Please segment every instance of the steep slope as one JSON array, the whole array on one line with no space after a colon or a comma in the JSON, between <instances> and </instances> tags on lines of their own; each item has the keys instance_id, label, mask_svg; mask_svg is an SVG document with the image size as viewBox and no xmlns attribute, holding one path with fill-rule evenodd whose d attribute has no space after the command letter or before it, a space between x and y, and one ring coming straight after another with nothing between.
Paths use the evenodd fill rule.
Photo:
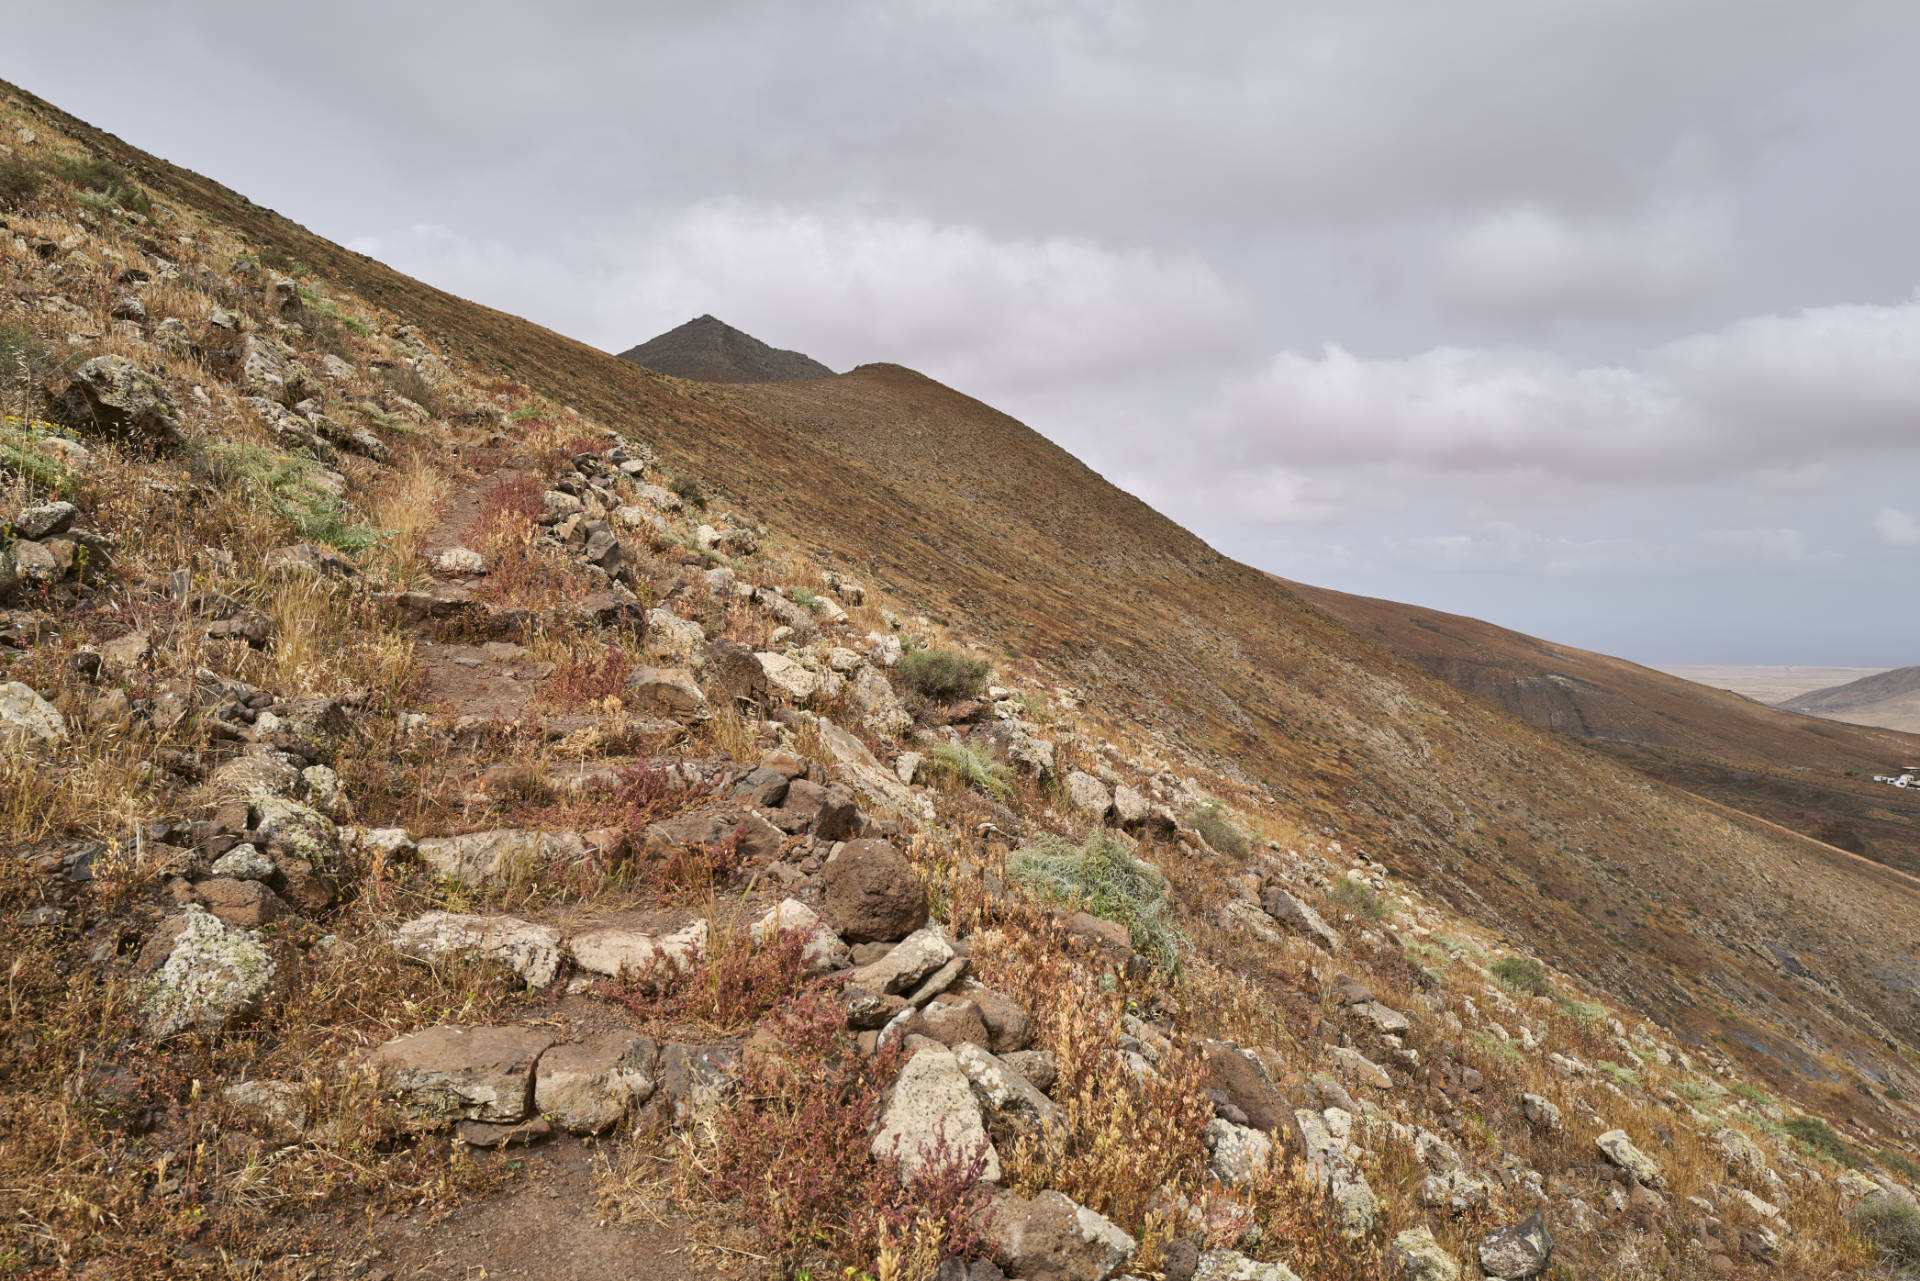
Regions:
<instances>
[{"instance_id":1,"label":"steep slope","mask_svg":"<svg viewBox=\"0 0 1920 1281\"><path fill-rule=\"evenodd\" d=\"M757 383L815 379L834 376L830 368L798 352L775 348L706 314L621 353L619 358L652 370L691 380L720 383Z\"/></svg>"},{"instance_id":2,"label":"steep slope","mask_svg":"<svg viewBox=\"0 0 1920 1281\"><path fill-rule=\"evenodd\" d=\"M1849 1211L1912 1204L1912 881L1658 785L1452 690L1212 551L1004 415L900 368L734 391L662 377L407 281L15 94L0 109L1 386L0 515L0 952L10 958L0 1073L0 1262L35 1275L481 1275L877 1275L924 1281L988 1253L1014 1278L1050 1274L1097 1237L1101 1271L1250 1276L1279 1261L1324 1281L1378 1281L1410 1254L1505 1258L1566 1275L1855 1275L1867 1258ZM1554 1240L1504 1230L1539 1209ZM1742 1077L1740 1059L1783 1086L1779 1101Z\"/></svg>"},{"instance_id":3,"label":"steep slope","mask_svg":"<svg viewBox=\"0 0 1920 1281\"><path fill-rule=\"evenodd\" d=\"M1584 741L1657 778L1827 843L1910 872L1920 871L1920 800L1873 783L1872 776L1920 755L1920 739L1777 709L1622 660L1538 639L1474 619L1294 583L1290 587L1314 605L1449 683L1542 728Z\"/></svg>"},{"instance_id":4,"label":"steep slope","mask_svg":"<svg viewBox=\"0 0 1920 1281\"><path fill-rule=\"evenodd\" d=\"M1920 735L1920 666L1909 666L1880 673L1838 686L1798 696L1780 704L1785 709L1860 725L1877 726Z\"/></svg>"},{"instance_id":5,"label":"steep slope","mask_svg":"<svg viewBox=\"0 0 1920 1281\"><path fill-rule=\"evenodd\" d=\"M1337 832L1424 889L1696 1042L1720 1047L1786 1088L1888 1080L1897 1054L1920 1048L1920 895L1910 877L1665 787L1581 745L1513 721L1340 625L1264 574L1228 560L1011 418L903 368L875 365L821 381L691 388L521 320L440 292L326 241L201 176L177 169L37 102L37 108L162 193L336 287L403 316L453 355L644 440L825 564L854 568L897 598L1048 667L1119 739L1191 747L1213 763L1237 802ZM1866 1107L1867 1095L1833 1088L1838 1107Z\"/></svg>"}]
</instances>

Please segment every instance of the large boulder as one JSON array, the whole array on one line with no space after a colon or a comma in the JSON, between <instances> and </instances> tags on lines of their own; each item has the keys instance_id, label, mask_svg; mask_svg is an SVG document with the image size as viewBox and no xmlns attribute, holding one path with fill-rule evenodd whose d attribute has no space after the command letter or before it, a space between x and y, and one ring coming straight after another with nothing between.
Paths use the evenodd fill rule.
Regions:
<instances>
[{"instance_id":1,"label":"large boulder","mask_svg":"<svg viewBox=\"0 0 1920 1281\"><path fill-rule=\"evenodd\" d=\"M1663 1187L1665 1180L1659 1166L1653 1159L1634 1145L1624 1130L1615 1129L1599 1135L1595 1140L1595 1145L1613 1164L1629 1173L1640 1183L1651 1188Z\"/></svg>"},{"instance_id":2,"label":"large boulder","mask_svg":"<svg viewBox=\"0 0 1920 1281\"><path fill-rule=\"evenodd\" d=\"M65 740L68 726L60 712L28 685L16 681L0 685L0 744L12 739L16 746L23 741L53 743Z\"/></svg>"},{"instance_id":3,"label":"large boulder","mask_svg":"<svg viewBox=\"0 0 1920 1281\"><path fill-rule=\"evenodd\" d=\"M401 1036L378 1047L368 1058L385 1092L394 1097L408 1120L421 1128L438 1128L454 1121L517 1122L527 1117L531 1107L535 1064L553 1040L547 1033L525 1027L487 1027L470 1029L444 1024Z\"/></svg>"},{"instance_id":4,"label":"large boulder","mask_svg":"<svg viewBox=\"0 0 1920 1281\"><path fill-rule=\"evenodd\" d=\"M553 1047L542 1055L535 1071L534 1094L536 1109L550 1120L575 1134L597 1134L609 1129L650 1098L658 1082L659 1049L651 1037L627 1032L609 1032L586 1041Z\"/></svg>"},{"instance_id":5,"label":"large boulder","mask_svg":"<svg viewBox=\"0 0 1920 1281\"><path fill-rule=\"evenodd\" d=\"M176 403L163 381L120 355L101 355L84 362L73 375L67 395L67 407L72 417L101 431L150 448L174 448L183 441Z\"/></svg>"},{"instance_id":6,"label":"large boulder","mask_svg":"<svg viewBox=\"0 0 1920 1281\"><path fill-rule=\"evenodd\" d=\"M1105 785L1096 777L1083 771L1075 770L1069 772L1066 779L1067 798L1070 806L1078 814L1097 822L1105 819L1113 805L1112 797Z\"/></svg>"},{"instance_id":7,"label":"large boulder","mask_svg":"<svg viewBox=\"0 0 1920 1281\"><path fill-rule=\"evenodd\" d=\"M258 1013L271 993L278 967L266 944L249 928L229 926L197 906L189 906L183 915L163 923L149 947L159 964L141 992L140 1011L145 1032L158 1040L189 1031L211 1033Z\"/></svg>"},{"instance_id":8,"label":"large boulder","mask_svg":"<svg viewBox=\"0 0 1920 1281\"><path fill-rule=\"evenodd\" d=\"M1223 1093L1245 1115L1252 1126L1266 1133L1287 1136L1295 1131L1292 1105L1256 1054L1226 1042L1206 1041L1201 1046L1207 1074L1206 1085Z\"/></svg>"},{"instance_id":9,"label":"large boulder","mask_svg":"<svg viewBox=\"0 0 1920 1281\"><path fill-rule=\"evenodd\" d=\"M636 667L627 680L630 700L638 712L683 720L692 720L708 715L707 701L690 671L682 668L643 667Z\"/></svg>"},{"instance_id":10,"label":"large boulder","mask_svg":"<svg viewBox=\"0 0 1920 1281\"><path fill-rule=\"evenodd\" d=\"M896 1158L902 1179L929 1172L932 1163L943 1158L957 1164L979 1157L984 1161L980 1178L997 1183L1001 1173L998 1155L987 1133L979 1105L971 1085L954 1052L942 1049L922 1048L905 1064L896 1080L871 1144L875 1156Z\"/></svg>"},{"instance_id":11,"label":"large boulder","mask_svg":"<svg viewBox=\"0 0 1920 1281\"><path fill-rule=\"evenodd\" d=\"M1326 924L1316 911L1280 887L1268 887L1261 903L1268 914L1284 927L1305 935L1330 952L1339 950L1343 941L1339 934Z\"/></svg>"},{"instance_id":12,"label":"large boulder","mask_svg":"<svg viewBox=\"0 0 1920 1281\"><path fill-rule=\"evenodd\" d=\"M854 718L869 729L887 739L897 738L912 726L913 719L900 700L891 683L871 667L861 666L850 679L847 697Z\"/></svg>"},{"instance_id":13,"label":"large boulder","mask_svg":"<svg viewBox=\"0 0 1920 1281\"><path fill-rule=\"evenodd\" d=\"M1005 1192L994 1198L991 1225L993 1261L1010 1276L1031 1281L1104 1281L1115 1274L1133 1253L1138 1243L1110 1220L1051 1189L1028 1199Z\"/></svg>"},{"instance_id":14,"label":"large boulder","mask_svg":"<svg viewBox=\"0 0 1920 1281\"><path fill-rule=\"evenodd\" d=\"M822 915L838 936L851 943L901 940L925 924L928 918L927 890L918 871L895 846L883 840L865 839L848 842L822 871Z\"/></svg>"},{"instance_id":15,"label":"large boulder","mask_svg":"<svg viewBox=\"0 0 1920 1281\"><path fill-rule=\"evenodd\" d=\"M1460 1281L1461 1271L1458 1263L1436 1240L1429 1228L1423 1226L1400 1232L1394 1239L1392 1249L1393 1278L1397 1281Z\"/></svg>"},{"instance_id":16,"label":"large boulder","mask_svg":"<svg viewBox=\"0 0 1920 1281\"><path fill-rule=\"evenodd\" d=\"M1204 1140L1210 1153L1209 1169L1224 1184L1232 1188L1250 1182L1268 1168L1272 1155L1272 1141L1262 1131L1215 1117L1206 1127Z\"/></svg>"},{"instance_id":17,"label":"large boulder","mask_svg":"<svg viewBox=\"0 0 1920 1281\"><path fill-rule=\"evenodd\" d=\"M394 934L393 947L413 959L430 960L450 954L472 952L503 962L532 987L547 987L557 978L563 958L559 930L511 917L470 915L432 911L402 925Z\"/></svg>"},{"instance_id":18,"label":"large boulder","mask_svg":"<svg viewBox=\"0 0 1920 1281\"><path fill-rule=\"evenodd\" d=\"M1498 1230L1483 1240L1478 1251L1482 1267L1488 1277L1509 1281L1520 1281L1537 1276L1546 1269L1555 1243L1545 1224L1543 1216L1537 1212L1517 1226Z\"/></svg>"}]
</instances>

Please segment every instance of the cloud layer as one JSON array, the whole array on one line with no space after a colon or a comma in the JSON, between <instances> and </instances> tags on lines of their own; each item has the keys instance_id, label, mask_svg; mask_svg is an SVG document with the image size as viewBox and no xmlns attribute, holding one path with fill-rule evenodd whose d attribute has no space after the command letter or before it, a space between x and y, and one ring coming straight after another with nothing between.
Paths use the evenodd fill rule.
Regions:
<instances>
[{"instance_id":1,"label":"cloud layer","mask_svg":"<svg viewBox=\"0 0 1920 1281\"><path fill-rule=\"evenodd\" d=\"M735 0L678 9L576 0L535 8L495 0L283 9L230 0L19 6L7 29L23 84L108 128L434 283L617 351L705 311L840 368L880 359L909 364L1016 414L1231 552L1280 572L1421 601L1659 660L1914 663L1902 640L1920 634L1920 448L1920 175L1897 163L1920 108L1920 8L1894 0L1618 0L1251 4L1029 6L1017 0ZM1848 608L1781 611L1782 600L1847 600Z\"/></svg>"}]
</instances>

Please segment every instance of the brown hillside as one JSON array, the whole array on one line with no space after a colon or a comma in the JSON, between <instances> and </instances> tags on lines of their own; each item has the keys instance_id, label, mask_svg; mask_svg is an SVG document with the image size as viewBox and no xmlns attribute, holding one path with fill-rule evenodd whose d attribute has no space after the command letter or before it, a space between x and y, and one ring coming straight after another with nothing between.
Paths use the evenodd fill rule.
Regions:
<instances>
[{"instance_id":1,"label":"brown hillside","mask_svg":"<svg viewBox=\"0 0 1920 1281\"><path fill-rule=\"evenodd\" d=\"M1912 872L1920 871L1920 799L1872 782L1872 776L1920 757L1920 737L1795 713L1814 710L1794 700L1786 711L1611 657L1541 640L1475 619L1298 584L1288 584L1307 601L1452 685L1545 729L1593 744L1648 774L1851 852Z\"/></svg>"},{"instance_id":2,"label":"brown hillside","mask_svg":"<svg viewBox=\"0 0 1920 1281\"><path fill-rule=\"evenodd\" d=\"M1585 746L1500 715L1335 621L1263 573L1228 560L1011 418L903 368L873 365L816 382L720 387L681 382L412 280L317 236L227 190L36 103L36 110L129 168L157 192L415 325L455 355L649 442L779 534L875 581L891 594L1044 664L1104 720L1113 736L1188 742L1240 785L1235 798L1335 830L1419 886L1699 1043L1712 1043L1795 1091L1858 1079L1885 1083L1892 1055L1920 1050L1920 889L1909 876L1707 805ZM1864 1110L1867 1096L1841 1087L1835 1107Z\"/></svg>"},{"instance_id":3,"label":"brown hillside","mask_svg":"<svg viewBox=\"0 0 1920 1281\"><path fill-rule=\"evenodd\" d=\"M1909 666L1875 674L1840 686L1816 691L1790 699L1780 705L1790 710L1860 725L1871 725L1920 734L1920 667Z\"/></svg>"},{"instance_id":4,"label":"brown hillside","mask_svg":"<svg viewBox=\"0 0 1920 1281\"><path fill-rule=\"evenodd\" d=\"M619 354L621 359L659 372L699 381L723 383L754 383L815 379L834 376L832 369L798 352L775 348L706 314Z\"/></svg>"}]
</instances>

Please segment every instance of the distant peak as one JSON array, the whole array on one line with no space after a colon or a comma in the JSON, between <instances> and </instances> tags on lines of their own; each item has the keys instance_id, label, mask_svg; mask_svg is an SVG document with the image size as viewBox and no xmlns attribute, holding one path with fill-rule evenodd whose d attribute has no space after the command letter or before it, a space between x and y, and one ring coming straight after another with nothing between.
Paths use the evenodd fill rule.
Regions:
<instances>
[{"instance_id":1,"label":"distant peak","mask_svg":"<svg viewBox=\"0 0 1920 1281\"><path fill-rule=\"evenodd\" d=\"M693 380L720 383L758 383L796 381L832 377L835 371L799 352L775 348L709 314L704 314L620 354L621 358L665 374Z\"/></svg>"}]
</instances>

